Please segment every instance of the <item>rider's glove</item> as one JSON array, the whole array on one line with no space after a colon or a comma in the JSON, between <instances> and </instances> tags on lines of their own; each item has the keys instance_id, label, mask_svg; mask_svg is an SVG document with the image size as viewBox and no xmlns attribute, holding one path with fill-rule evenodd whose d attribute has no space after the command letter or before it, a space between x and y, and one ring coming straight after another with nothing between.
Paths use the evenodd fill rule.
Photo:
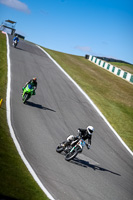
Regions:
<instances>
[{"instance_id":1,"label":"rider's glove","mask_svg":"<svg viewBox=\"0 0 133 200\"><path fill-rule=\"evenodd\" d=\"M90 149L90 144L89 145L88 143L87 148Z\"/></svg>"}]
</instances>

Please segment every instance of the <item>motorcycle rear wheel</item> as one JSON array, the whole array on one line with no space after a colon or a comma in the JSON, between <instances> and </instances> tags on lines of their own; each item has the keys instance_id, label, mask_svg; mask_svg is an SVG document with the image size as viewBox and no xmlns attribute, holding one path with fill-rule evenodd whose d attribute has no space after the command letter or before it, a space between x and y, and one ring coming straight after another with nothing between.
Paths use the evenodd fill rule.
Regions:
<instances>
[{"instance_id":1,"label":"motorcycle rear wheel","mask_svg":"<svg viewBox=\"0 0 133 200\"><path fill-rule=\"evenodd\" d=\"M57 145L56 152L61 153L64 149L66 147L62 146L65 142L62 142L58 147Z\"/></svg>"},{"instance_id":2,"label":"motorcycle rear wheel","mask_svg":"<svg viewBox=\"0 0 133 200\"><path fill-rule=\"evenodd\" d=\"M56 149L56 152L61 153L62 152L64 148L60 146L59 145Z\"/></svg>"}]
</instances>

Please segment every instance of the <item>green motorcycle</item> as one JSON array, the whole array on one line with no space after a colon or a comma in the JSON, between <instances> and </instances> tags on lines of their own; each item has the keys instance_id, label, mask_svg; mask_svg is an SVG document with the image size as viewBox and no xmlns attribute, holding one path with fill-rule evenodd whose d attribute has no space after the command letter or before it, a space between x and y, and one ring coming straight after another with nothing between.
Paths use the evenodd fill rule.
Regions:
<instances>
[{"instance_id":1,"label":"green motorcycle","mask_svg":"<svg viewBox=\"0 0 133 200\"><path fill-rule=\"evenodd\" d=\"M34 87L32 85L28 84L25 88L21 88L23 89L22 100L24 104L25 104L28 99L31 98L31 97L34 93Z\"/></svg>"}]
</instances>

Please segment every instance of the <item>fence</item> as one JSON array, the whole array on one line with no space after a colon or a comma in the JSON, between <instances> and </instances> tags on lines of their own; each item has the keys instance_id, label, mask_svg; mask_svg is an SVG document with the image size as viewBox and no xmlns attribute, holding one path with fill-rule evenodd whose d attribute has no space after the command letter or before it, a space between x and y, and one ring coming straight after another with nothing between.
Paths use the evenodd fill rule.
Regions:
<instances>
[{"instance_id":1,"label":"fence","mask_svg":"<svg viewBox=\"0 0 133 200\"><path fill-rule=\"evenodd\" d=\"M133 84L133 75L121 69L106 62L102 60L91 55L90 54L88 60L101 67L105 69L119 77L122 78L127 81Z\"/></svg>"}]
</instances>

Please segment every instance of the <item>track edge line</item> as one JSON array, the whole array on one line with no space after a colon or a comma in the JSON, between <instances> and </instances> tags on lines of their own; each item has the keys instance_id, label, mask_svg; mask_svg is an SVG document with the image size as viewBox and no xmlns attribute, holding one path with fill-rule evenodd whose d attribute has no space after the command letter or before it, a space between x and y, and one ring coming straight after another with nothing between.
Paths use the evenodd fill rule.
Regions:
<instances>
[{"instance_id":1,"label":"track edge line","mask_svg":"<svg viewBox=\"0 0 133 200\"><path fill-rule=\"evenodd\" d=\"M9 39L8 35L6 32L6 36L7 52L7 66L8 70L7 75L7 86L6 103L7 120L7 121L9 128L10 133L17 150L20 156L30 173L34 179L40 187L42 190L50 200L55 200L52 196L44 186L40 180L31 166L25 157L17 140L11 123L11 119L10 115L11 117L10 100L10 95L11 87L10 89L11 83L11 67L10 56Z\"/></svg>"}]
</instances>

